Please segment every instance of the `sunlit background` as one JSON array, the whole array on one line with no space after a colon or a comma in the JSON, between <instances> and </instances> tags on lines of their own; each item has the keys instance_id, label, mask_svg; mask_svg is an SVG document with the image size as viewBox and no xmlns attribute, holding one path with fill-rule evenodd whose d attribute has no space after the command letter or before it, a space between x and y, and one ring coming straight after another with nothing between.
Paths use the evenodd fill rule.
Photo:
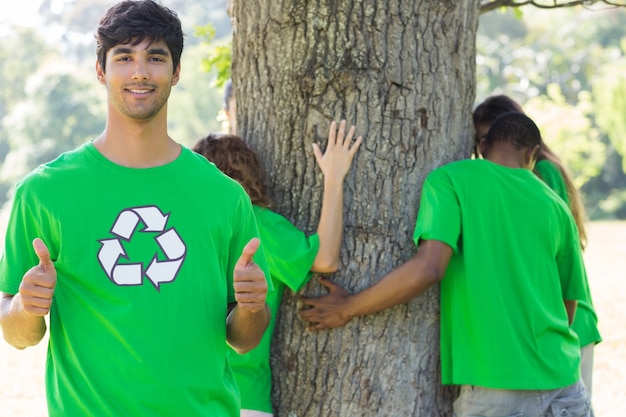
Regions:
<instances>
[{"instance_id":1,"label":"sunlit background","mask_svg":"<svg viewBox=\"0 0 626 417\"><path fill-rule=\"evenodd\" d=\"M626 289L626 163L626 9L578 8L543 11L526 7L519 13L494 11L481 16L477 44L477 103L495 92L513 96L541 128L545 140L564 161L584 195L590 222L590 243L585 255L604 340L597 348L594 396L598 417L626 416L626 371L625 332L622 328L626 314L620 306ZM95 46L93 31L103 10L115 2L108 0L17 0L3 7L0 17L0 202L0 225L4 222L15 182L34 167L98 135L104 126L105 104L104 92L94 78ZM227 45L231 34L230 20L225 10L226 0L162 0L163 4L178 11L186 34L181 82L174 88L168 109L170 134L181 143L190 145L202 136L220 129L218 116L222 103L222 88L215 84L219 74L214 70L208 72L203 60L215 45ZM40 417L45 415L43 380L44 344L20 353L0 341L0 416ZM215 29L215 35L210 41L200 27Z\"/></svg>"},{"instance_id":2,"label":"sunlit background","mask_svg":"<svg viewBox=\"0 0 626 417\"><path fill-rule=\"evenodd\" d=\"M4 7L0 21L3 22L9 22L15 24L27 26L32 25L36 18L37 11L42 1L43 0L24 0L12 3L10 7Z\"/></svg>"}]
</instances>

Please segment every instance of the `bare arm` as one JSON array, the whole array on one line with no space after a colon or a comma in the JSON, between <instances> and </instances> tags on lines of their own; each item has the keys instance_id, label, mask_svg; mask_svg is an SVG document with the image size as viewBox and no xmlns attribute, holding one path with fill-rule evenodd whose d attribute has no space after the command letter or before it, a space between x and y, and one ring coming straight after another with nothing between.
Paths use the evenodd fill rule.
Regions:
<instances>
[{"instance_id":1,"label":"bare arm","mask_svg":"<svg viewBox=\"0 0 626 417\"><path fill-rule=\"evenodd\" d=\"M37 316L31 315L26 312L22 298L20 294L12 295L3 293L0 302L0 324L3 331L4 339L10 344L16 348L21 349L38 344L44 337L46 330L46 324L43 316Z\"/></svg>"},{"instance_id":2,"label":"bare arm","mask_svg":"<svg viewBox=\"0 0 626 417\"><path fill-rule=\"evenodd\" d=\"M320 243L318 252L311 269L315 272L335 272L338 266L340 248L343 232L343 190L344 180L350 168L354 156L363 141L360 135L353 144L355 126L351 126L346 135L346 121L342 120L337 129L337 124L333 121L330 125L327 148L323 154L318 144L313 144L315 158L324 175L324 189L321 213L317 231Z\"/></svg>"},{"instance_id":3,"label":"bare arm","mask_svg":"<svg viewBox=\"0 0 626 417\"><path fill-rule=\"evenodd\" d=\"M21 349L35 345L41 341L46 331L45 315L49 313L56 283L56 271L47 248L40 239L35 239L33 243L34 248L40 260L40 264L32 268L25 274L20 285L18 293L14 295L3 293L0 302L0 322L5 340L14 347Z\"/></svg>"},{"instance_id":4,"label":"bare arm","mask_svg":"<svg viewBox=\"0 0 626 417\"><path fill-rule=\"evenodd\" d=\"M254 312L249 312L245 311L238 306L235 307L228 316L227 323L227 340L229 345L240 354L246 353L258 345L269 323L271 315L269 308L265 305L260 311Z\"/></svg>"},{"instance_id":5,"label":"bare arm","mask_svg":"<svg viewBox=\"0 0 626 417\"><path fill-rule=\"evenodd\" d=\"M568 320L570 325L573 323L577 306L577 300L564 300L565 305L568 317Z\"/></svg>"},{"instance_id":6,"label":"bare arm","mask_svg":"<svg viewBox=\"0 0 626 417\"><path fill-rule=\"evenodd\" d=\"M231 311L227 318L227 343L240 354L246 353L258 345L269 323L271 314L265 302L268 289L266 278L262 270L254 263L252 258L259 246L259 240L255 238L246 245L240 258L235 266L233 282L235 293L236 305Z\"/></svg>"},{"instance_id":7,"label":"bare arm","mask_svg":"<svg viewBox=\"0 0 626 417\"><path fill-rule=\"evenodd\" d=\"M336 284L324 279L320 281L329 289L329 293L323 297L302 299L303 305L311 308L300 310L300 317L309 323L307 330L318 330L342 326L354 317L380 311L406 302L419 295L435 283L439 282L443 277L452 254L452 249L447 245L441 242L433 240L421 242L417 253L405 263L389 273L374 285L352 295Z\"/></svg>"}]
</instances>

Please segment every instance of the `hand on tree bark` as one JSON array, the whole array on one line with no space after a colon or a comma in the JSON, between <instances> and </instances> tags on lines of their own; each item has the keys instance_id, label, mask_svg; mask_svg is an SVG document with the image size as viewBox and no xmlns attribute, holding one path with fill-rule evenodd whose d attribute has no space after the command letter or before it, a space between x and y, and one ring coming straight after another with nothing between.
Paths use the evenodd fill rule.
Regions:
<instances>
[{"instance_id":1,"label":"hand on tree bark","mask_svg":"<svg viewBox=\"0 0 626 417\"><path fill-rule=\"evenodd\" d=\"M330 126L326 150L323 154L320 147L317 143L313 143L313 149L316 160L324 175L325 182L342 183L350 168L353 159L363 140L361 136L357 137L353 143L353 139L356 127L353 124L346 133L347 120L342 120L337 128L337 124L334 120Z\"/></svg>"},{"instance_id":2,"label":"hand on tree bark","mask_svg":"<svg viewBox=\"0 0 626 417\"><path fill-rule=\"evenodd\" d=\"M320 277L319 282L328 289L328 294L320 297L308 298L303 297L299 300L303 303L303 307L299 312L300 317L308 323L307 328L308 331L313 331L339 327L347 323L352 317L348 312L348 308L351 294L346 290L337 284L330 280Z\"/></svg>"}]
</instances>

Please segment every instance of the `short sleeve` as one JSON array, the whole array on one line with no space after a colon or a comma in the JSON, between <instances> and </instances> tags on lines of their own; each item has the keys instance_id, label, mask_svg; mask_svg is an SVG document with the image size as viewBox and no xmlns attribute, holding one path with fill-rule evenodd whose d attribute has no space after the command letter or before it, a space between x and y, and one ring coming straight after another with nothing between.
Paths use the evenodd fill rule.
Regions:
<instances>
[{"instance_id":1,"label":"short sleeve","mask_svg":"<svg viewBox=\"0 0 626 417\"><path fill-rule=\"evenodd\" d=\"M564 231L560 249L557 253L556 259L562 288L563 299L568 300L584 300L589 299L587 277L580 242L575 224L568 211L563 213L564 223L563 227Z\"/></svg>"},{"instance_id":2,"label":"short sleeve","mask_svg":"<svg viewBox=\"0 0 626 417\"><path fill-rule=\"evenodd\" d=\"M295 227L292 223L282 216L268 209L256 207L255 211L262 242L266 251L266 256L272 278L283 283L296 293L308 282L312 275L311 270L319 249L319 238L317 234L308 236L302 231Z\"/></svg>"},{"instance_id":3,"label":"short sleeve","mask_svg":"<svg viewBox=\"0 0 626 417\"><path fill-rule=\"evenodd\" d=\"M414 235L414 240L416 247L420 240L435 240L443 242L452 248L454 252L458 252L458 243L461 233L462 221L459 200L453 184L447 172L441 168L433 171L428 175L423 185Z\"/></svg>"},{"instance_id":4,"label":"short sleeve","mask_svg":"<svg viewBox=\"0 0 626 417\"><path fill-rule=\"evenodd\" d=\"M229 268L227 273L228 283L228 303L235 302L235 297L233 283L233 274L235 265L242 253L243 249L248 242L255 237L260 239L261 244L253 258L254 262L263 270L267 281L268 288L268 292L273 291L273 287L265 254L266 249L260 235L250 199L242 188L242 192L238 207L239 212L237 224L233 226L235 230L231 243Z\"/></svg>"},{"instance_id":5,"label":"short sleeve","mask_svg":"<svg viewBox=\"0 0 626 417\"><path fill-rule=\"evenodd\" d=\"M37 205L28 201L25 184L19 183L17 187L12 203L10 216L5 236L4 248L0 263L0 291L11 294L17 293L24 273L39 262L32 246L33 238L41 237L49 246L51 242L41 230L40 226L45 220L34 214L32 209Z\"/></svg>"}]
</instances>

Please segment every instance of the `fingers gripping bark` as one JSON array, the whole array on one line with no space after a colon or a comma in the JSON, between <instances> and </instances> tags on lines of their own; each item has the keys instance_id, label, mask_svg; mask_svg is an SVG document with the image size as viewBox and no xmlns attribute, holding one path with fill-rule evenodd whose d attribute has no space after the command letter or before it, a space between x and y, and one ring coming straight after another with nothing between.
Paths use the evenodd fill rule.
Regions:
<instances>
[{"instance_id":1,"label":"fingers gripping bark","mask_svg":"<svg viewBox=\"0 0 626 417\"><path fill-rule=\"evenodd\" d=\"M320 297L310 298L300 298L304 307L298 312L301 318L308 323L307 330L312 331L340 327L347 323L352 317L348 311L349 296L352 294L334 282L324 278L320 278L319 282L328 289L328 294Z\"/></svg>"}]
</instances>

